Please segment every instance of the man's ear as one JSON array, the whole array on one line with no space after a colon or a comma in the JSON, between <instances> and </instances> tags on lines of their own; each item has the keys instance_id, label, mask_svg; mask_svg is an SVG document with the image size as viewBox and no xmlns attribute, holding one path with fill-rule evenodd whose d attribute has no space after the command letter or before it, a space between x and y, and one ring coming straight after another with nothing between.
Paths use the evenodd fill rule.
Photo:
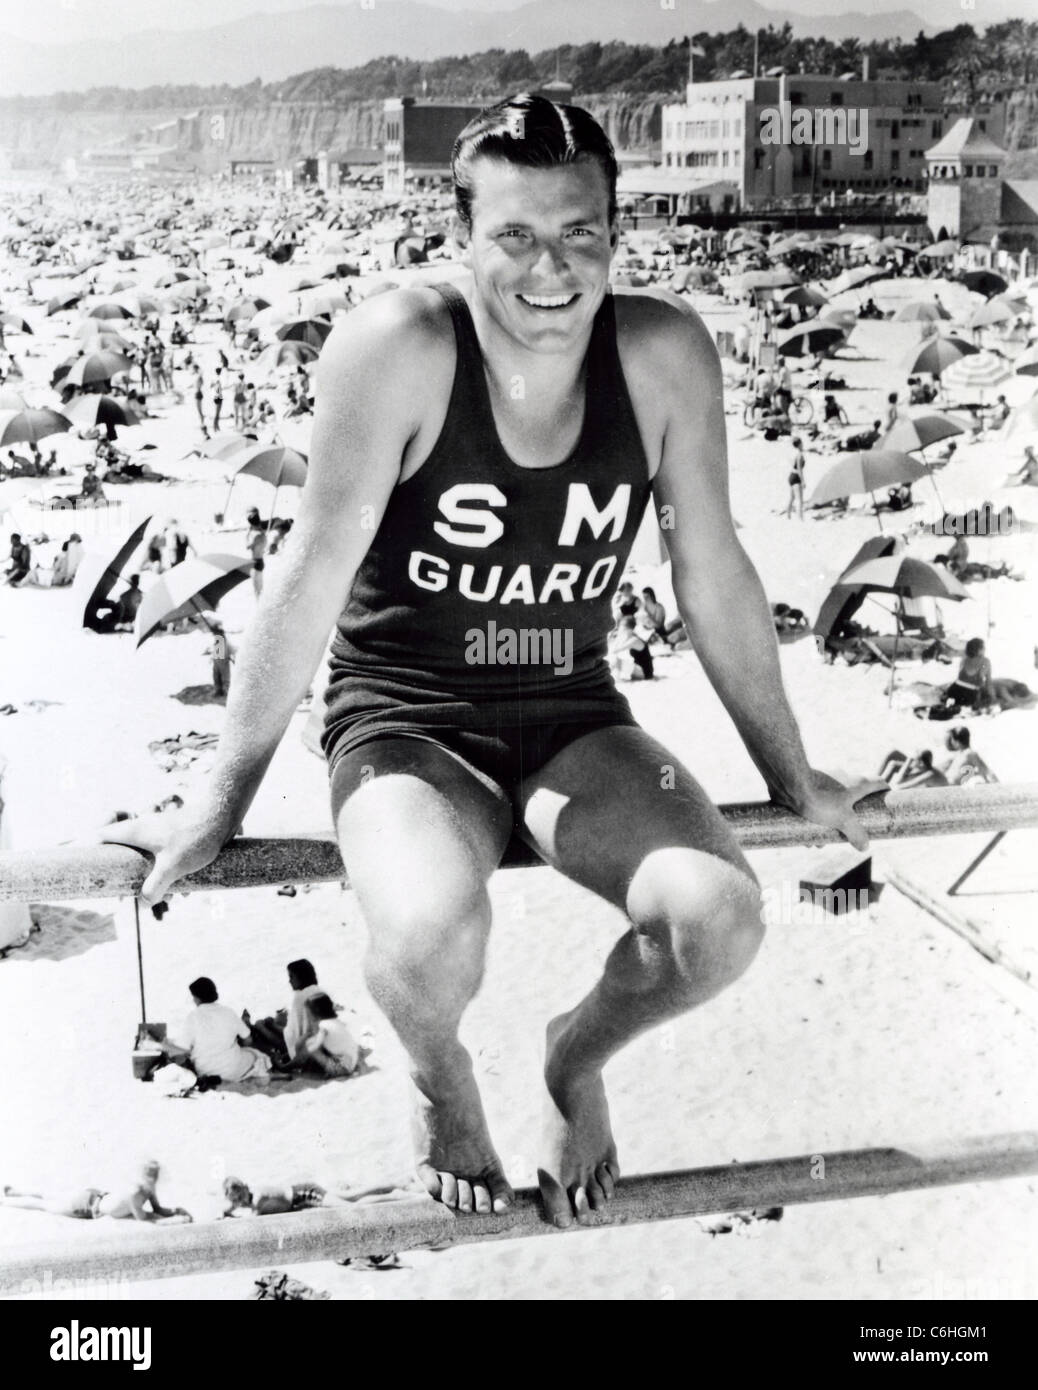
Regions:
<instances>
[{"instance_id":1,"label":"man's ear","mask_svg":"<svg viewBox=\"0 0 1038 1390\"><path fill-rule=\"evenodd\" d=\"M610 221L609 238L611 253L615 254L618 248L620 236L619 216L615 213Z\"/></svg>"},{"instance_id":2,"label":"man's ear","mask_svg":"<svg viewBox=\"0 0 1038 1390\"><path fill-rule=\"evenodd\" d=\"M452 215L450 233L456 257L466 265L470 264L471 231L469 226L461 217L456 210Z\"/></svg>"}]
</instances>

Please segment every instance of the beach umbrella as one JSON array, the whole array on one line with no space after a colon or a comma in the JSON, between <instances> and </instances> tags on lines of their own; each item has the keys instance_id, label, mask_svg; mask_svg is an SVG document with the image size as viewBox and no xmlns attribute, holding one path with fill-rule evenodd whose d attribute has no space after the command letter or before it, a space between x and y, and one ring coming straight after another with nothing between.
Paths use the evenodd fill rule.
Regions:
<instances>
[{"instance_id":1,"label":"beach umbrella","mask_svg":"<svg viewBox=\"0 0 1038 1390\"><path fill-rule=\"evenodd\" d=\"M88 317L95 319L110 320L120 319L122 320L134 318L135 314L126 305L112 299L99 302L87 310Z\"/></svg>"},{"instance_id":2,"label":"beach umbrella","mask_svg":"<svg viewBox=\"0 0 1038 1390\"><path fill-rule=\"evenodd\" d=\"M833 323L825 323L819 320L813 320L809 322L797 325L781 334L777 341L778 353L782 356L797 356L831 352L837 345L846 341L846 335L843 329Z\"/></svg>"},{"instance_id":3,"label":"beach umbrella","mask_svg":"<svg viewBox=\"0 0 1038 1390\"><path fill-rule=\"evenodd\" d=\"M782 304L820 309L828 304L828 297L819 290L810 285L797 285L786 292L780 298Z\"/></svg>"},{"instance_id":4,"label":"beach umbrella","mask_svg":"<svg viewBox=\"0 0 1038 1390\"><path fill-rule=\"evenodd\" d=\"M1016 316L1013 311L1006 303L995 300L990 300L973 311L967 321L967 327L974 329L1010 321Z\"/></svg>"},{"instance_id":5,"label":"beach umbrella","mask_svg":"<svg viewBox=\"0 0 1038 1390\"><path fill-rule=\"evenodd\" d=\"M205 281L201 279L189 279L180 282L171 288L169 299L190 300L203 297L211 292L211 286Z\"/></svg>"},{"instance_id":6,"label":"beach umbrella","mask_svg":"<svg viewBox=\"0 0 1038 1390\"><path fill-rule=\"evenodd\" d=\"M986 269L980 269L965 272L959 277L961 281L968 289L981 294L989 298L1006 290L1009 284L1001 275Z\"/></svg>"},{"instance_id":7,"label":"beach umbrella","mask_svg":"<svg viewBox=\"0 0 1038 1390\"><path fill-rule=\"evenodd\" d=\"M1020 375L1038 376L1038 343L1028 349L1015 360L1013 364L1015 372Z\"/></svg>"},{"instance_id":8,"label":"beach umbrella","mask_svg":"<svg viewBox=\"0 0 1038 1390\"><path fill-rule=\"evenodd\" d=\"M17 412L26 409L26 402L20 394L11 388L0 386L0 412Z\"/></svg>"},{"instance_id":9,"label":"beach umbrella","mask_svg":"<svg viewBox=\"0 0 1038 1390\"><path fill-rule=\"evenodd\" d=\"M224 317L224 324L245 321L251 321L259 312L270 307L270 302L259 296L242 298L234 302L226 311Z\"/></svg>"},{"instance_id":10,"label":"beach umbrella","mask_svg":"<svg viewBox=\"0 0 1038 1390\"><path fill-rule=\"evenodd\" d=\"M236 458L236 475L246 475L255 476L270 483L276 489L282 486L302 487L307 477L307 459L305 455L284 444L257 444L253 445Z\"/></svg>"},{"instance_id":11,"label":"beach umbrella","mask_svg":"<svg viewBox=\"0 0 1038 1390\"><path fill-rule=\"evenodd\" d=\"M858 315L853 309L841 309L827 306L820 314L817 320L818 324L835 325L845 332L848 336L858 323Z\"/></svg>"},{"instance_id":12,"label":"beach umbrella","mask_svg":"<svg viewBox=\"0 0 1038 1390\"><path fill-rule=\"evenodd\" d=\"M320 287L320 279L304 274L290 286L289 293L298 293L310 289Z\"/></svg>"},{"instance_id":13,"label":"beach umbrella","mask_svg":"<svg viewBox=\"0 0 1038 1390\"><path fill-rule=\"evenodd\" d=\"M881 440L879 447L884 450L897 450L907 452L922 450L944 439L969 432L967 427L949 416L938 413L928 413L912 417L900 418Z\"/></svg>"},{"instance_id":14,"label":"beach umbrella","mask_svg":"<svg viewBox=\"0 0 1038 1390\"><path fill-rule=\"evenodd\" d=\"M318 317L312 317L293 320L277 328L276 335L279 340L301 342L313 347L319 352L332 330L332 325L328 320Z\"/></svg>"},{"instance_id":15,"label":"beach umbrella","mask_svg":"<svg viewBox=\"0 0 1038 1390\"><path fill-rule=\"evenodd\" d=\"M958 249L958 243L953 239L944 239L924 247L917 251L917 257L929 259L943 259L953 257Z\"/></svg>"},{"instance_id":16,"label":"beach umbrella","mask_svg":"<svg viewBox=\"0 0 1038 1390\"><path fill-rule=\"evenodd\" d=\"M928 597L958 601L971 597L963 585L945 568L900 553L885 557L873 558L855 566L842 577L844 583L857 585L865 592L883 592L895 595L897 602L895 641L891 661L891 674L888 692L888 703L892 702L898 652L898 641L903 628L905 599Z\"/></svg>"},{"instance_id":17,"label":"beach umbrella","mask_svg":"<svg viewBox=\"0 0 1038 1390\"><path fill-rule=\"evenodd\" d=\"M0 312L0 325L11 330L32 335L34 330L23 316L12 311L7 310Z\"/></svg>"},{"instance_id":18,"label":"beach umbrella","mask_svg":"<svg viewBox=\"0 0 1038 1390\"><path fill-rule=\"evenodd\" d=\"M154 281L155 288L165 289L190 281L191 277L188 272L180 269L176 269L165 272Z\"/></svg>"},{"instance_id":19,"label":"beach umbrella","mask_svg":"<svg viewBox=\"0 0 1038 1390\"><path fill-rule=\"evenodd\" d=\"M903 550L904 544L900 537L880 534L868 538L859 548L851 561L844 569L822 604L813 627L814 633L826 641L854 616L864 600L865 592L860 586L846 583L845 576L867 559L896 554Z\"/></svg>"},{"instance_id":20,"label":"beach umbrella","mask_svg":"<svg viewBox=\"0 0 1038 1390\"><path fill-rule=\"evenodd\" d=\"M258 442L255 435L245 435L229 432L215 435L204 443L196 452L206 457L223 461L237 454Z\"/></svg>"},{"instance_id":21,"label":"beach umbrella","mask_svg":"<svg viewBox=\"0 0 1038 1390\"><path fill-rule=\"evenodd\" d=\"M113 302L124 306L129 312L132 317L139 317L145 314L157 314L163 311L164 305L158 297L144 290L134 288L119 295Z\"/></svg>"},{"instance_id":22,"label":"beach umbrella","mask_svg":"<svg viewBox=\"0 0 1038 1390\"><path fill-rule=\"evenodd\" d=\"M875 490L912 482L931 473L926 464L911 457L903 450L882 449L850 452L843 456L824 473L815 486L809 499L809 505L815 506L845 498L853 494L869 493L875 506ZM877 510L877 521L882 532L882 518Z\"/></svg>"},{"instance_id":23,"label":"beach umbrella","mask_svg":"<svg viewBox=\"0 0 1038 1390\"><path fill-rule=\"evenodd\" d=\"M314 317L325 317L330 319L335 313L348 309L346 296L340 291L322 284L321 288L309 290L300 296L300 306L304 314Z\"/></svg>"},{"instance_id":24,"label":"beach umbrella","mask_svg":"<svg viewBox=\"0 0 1038 1390\"><path fill-rule=\"evenodd\" d=\"M931 301L912 301L901 306L894 315L894 322L935 322L941 320L950 320L952 316L944 306Z\"/></svg>"},{"instance_id":25,"label":"beach umbrella","mask_svg":"<svg viewBox=\"0 0 1038 1390\"><path fill-rule=\"evenodd\" d=\"M114 587L122 578L130 558L140 545L151 519L149 515L137 526L121 544L113 556L105 565L99 577L94 582L83 611L82 626L97 631L101 630L97 622L98 608L108 597ZM86 576L87 572L81 567L80 573Z\"/></svg>"},{"instance_id":26,"label":"beach umbrella","mask_svg":"<svg viewBox=\"0 0 1038 1390\"><path fill-rule=\"evenodd\" d=\"M829 283L828 291L832 296L887 277L887 270L874 266L859 266L846 271Z\"/></svg>"},{"instance_id":27,"label":"beach umbrella","mask_svg":"<svg viewBox=\"0 0 1038 1390\"><path fill-rule=\"evenodd\" d=\"M942 383L946 386L952 386L962 389L977 389L982 390L993 387L1008 379L1012 375L1011 368L1003 359L991 352L981 351L950 364L943 372Z\"/></svg>"},{"instance_id":28,"label":"beach umbrella","mask_svg":"<svg viewBox=\"0 0 1038 1390\"><path fill-rule=\"evenodd\" d=\"M902 553L886 557L873 558L855 566L842 576L842 582L858 585L870 591L892 593L903 599L929 597L959 601L971 597L964 586L944 567L931 564Z\"/></svg>"},{"instance_id":29,"label":"beach umbrella","mask_svg":"<svg viewBox=\"0 0 1038 1390\"><path fill-rule=\"evenodd\" d=\"M234 456L232 460L235 465L235 478L245 475L257 477L271 484L274 490L270 516L273 520L278 492L282 486L303 487L307 476L307 456L285 444L255 444L241 454Z\"/></svg>"},{"instance_id":30,"label":"beach umbrella","mask_svg":"<svg viewBox=\"0 0 1038 1390\"><path fill-rule=\"evenodd\" d=\"M69 290L51 298L48 302L46 308L46 314L50 316L68 309L77 304L83 297L83 290Z\"/></svg>"},{"instance_id":31,"label":"beach umbrella","mask_svg":"<svg viewBox=\"0 0 1038 1390\"><path fill-rule=\"evenodd\" d=\"M789 287L800 283L798 276L787 268L776 268L772 269L746 272L736 279L736 290L741 294L764 289L777 289Z\"/></svg>"},{"instance_id":32,"label":"beach umbrella","mask_svg":"<svg viewBox=\"0 0 1038 1390\"><path fill-rule=\"evenodd\" d=\"M109 395L92 393L78 397L63 407L63 413L74 423L91 427L102 424L109 430L108 438L112 438L116 426L127 428L139 425L142 421L133 409Z\"/></svg>"},{"instance_id":33,"label":"beach umbrella","mask_svg":"<svg viewBox=\"0 0 1038 1390\"><path fill-rule=\"evenodd\" d=\"M190 558L168 570L149 588L138 610L135 627L138 648L162 625L214 610L220 599L248 577L252 566L252 558L216 553Z\"/></svg>"},{"instance_id":34,"label":"beach umbrella","mask_svg":"<svg viewBox=\"0 0 1038 1390\"><path fill-rule=\"evenodd\" d=\"M264 349L255 360L255 368L267 371L287 365L304 364L316 360L319 350L307 343L296 341L275 342Z\"/></svg>"},{"instance_id":35,"label":"beach umbrella","mask_svg":"<svg viewBox=\"0 0 1038 1390\"><path fill-rule=\"evenodd\" d=\"M7 446L22 442L35 443L53 434L67 432L71 424L65 415L48 408L39 409L23 408L15 411L6 411L0 414L0 446Z\"/></svg>"},{"instance_id":36,"label":"beach umbrella","mask_svg":"<svg viewBox=\"0 0 1038 1390\"><path fill-rule=\"evenodd\" d=\"M79 338L81 350L93 352L103 349L125 354L132 350L132 343L113 328L106 326L108 321L98 320L86 320L80 325L72 336Z\"/></svg>"},{"instance_id":37,"label":"beach umbrella","mask_svg":"<svg viewBox=\"0 0 1038 1390\"><path fill-rule=\"evenodd\" d=\"M962 358L977 353L978 349L965 340L951 336L936 335L913 347L902 363L904 370L911 374L923 372L939 377L950 366Z\"/></svg>"},{"instance_id":38,"label":"beach umbrella","mask_svg":"<svg viewBox=\"0 0 1038 1390\"><path fill-rule=\"evenodd\" d=\"M83 386L108 382L115 376L128 371L131 365L129 359L119 353L106 349L101 349L87 353L75 360L63 378L66 385Z\"/></svg>"}]
</instances>

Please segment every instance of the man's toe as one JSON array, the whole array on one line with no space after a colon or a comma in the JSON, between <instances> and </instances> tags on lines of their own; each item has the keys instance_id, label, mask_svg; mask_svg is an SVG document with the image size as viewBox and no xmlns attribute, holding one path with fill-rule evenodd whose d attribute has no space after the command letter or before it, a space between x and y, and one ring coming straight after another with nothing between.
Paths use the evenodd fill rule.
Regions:
<instances>
[{"instance_id":1,"label":"man's toe","mask_svg":"<svg viewBox=\"0 0 1038 1390\"><path fill-rule=\"evenodd\" d=\"M494 1213L502 1213L510 1209L514 1202L514 1192L510 1185L503 1175L492 1175L489 1180L489 1187Z\"/></svg>"},{"instance_id":2,"label":"man's toe","mask_svg":"<svg viewBox=\"0 0 1038 1390\"><path fill-rule=\"evenodd\" d=\"M439 1172L440 1189L441 1188L439 1199L442 1203L452 1209L456 1209L458 1202L458 1184L454 1175L448 1172Z\"/></svg>"},{"instance_id":3,"label":"man's toe","mask_svg":"<svg viewBox=\"0 0 1038 1390\"><path fill-rule=\"evenodd\" d=\"M478 1183L473 1185L473 1195L476 1213L482 1215L490 1214L492 1210L492 1201L489 1189L485 1183Z\"/></svg>"},{"instance_id":4,"label":"man's toe","mask_svg":"<svg viewBox=\"0 0 1038 1390\"><path fill-rule=\"evenodd\" d=\"M473 1189L471 1183L467 1179L459 1178L457 1182L457 1207L460 1212L471 1213L474 1209Z\"/></svg>"},{"instance_id":5,"label":"man's toe","mask_svg":"<svg viewBox=\"0 0 1038 1390\"><path fill-rule=\"evenodd\" d=\"M607 1163L601 1163L596 1170L596 1179L599 1186L607 1199L612 1198L615 1188L614 1180Z\"/></svg>"},{"instance_id":6,"label":"man's toe","mask_svg":"<svg viewBox=\"0 0 1038 1390\"><path fill-rule=\"evenodd\" d=\"M435 1200L440 1200L441 1196L442 1186L438 1172L428 1164L422 1164L417 1167L417 1176L431 1197Z\"/></svg>"},{"instance_id":7,"label":"man's toe","mask_svg":"<svg viewBox=\"0 0 1038 1390\"><path fill-rule=\"evenodd\" d=\"M578 1221L588 1220L591 1214L591 1206L586 1186L580 1185L573 1190L572 1199L572 1205Z\"/></svg>"},{"instance_id":8,"label":"man's toe","mask_svg":"<svg viewBox=\"0 0 1038 1390\"><path fill-rule=\"evenodd\" d=\"M538 1181L546 1219L560 1228L567 1228L573 1224L573 1211L567 1194L557 1181L544 1170L538 1168Z\"/></svg>"}]
</instances>

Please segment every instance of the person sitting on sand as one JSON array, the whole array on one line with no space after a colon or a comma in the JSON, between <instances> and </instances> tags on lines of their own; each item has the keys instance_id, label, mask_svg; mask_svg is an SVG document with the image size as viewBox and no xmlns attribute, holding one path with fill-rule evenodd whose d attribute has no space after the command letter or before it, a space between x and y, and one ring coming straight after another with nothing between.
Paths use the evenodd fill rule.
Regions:
<instances>
[{"instance_id":1,"label":"person sitting on sand","mask_svg":"<svg viewBox=\"0 0 1038 1390\"><path fill-rule=\"evenodd\" d=\"M823 423L827 425L832 424L843 426L849 425L849 418L845 409L837 401L834 395L826 394L824 400L824 418Z\"/></svg>"},{"instance_id":2,"label":"person sitting on sand","mask_svg":"<svg viewBox=\"0 0 1038 1390\"><path fill-rule=\"evenodd\" d=\"M609 667L615 679L633 679L633 670L622 659L626 654L645 680L655 679L653 664L648 642L638 634L635 616L628 615L621 618L617 628L608 640L608 655Z\"/></svg>"},{"instance_id":3,"label":"person sitting on sand","mask_svg":"<svg viewBox=\"0 0 1038 1390\"><path fill-rule=\"evenodd\" d=\"M874 420L871 429L849 437L842 442L840 448L845 451L867 451L872 449L878 441L881 435L881 424L880 420Z\"/></svg>"},{"instance_id":4,"label":"person sitting on sand","mask_svg":"<svg viewBox=\"0 0 1038 1390\"><path fill-rule=\"evenodd\" d=\"M254 1043L276 1059L279 1065L286 1066L294 1062L308 1060L303 1045L316 1031L317 1022L306 1007L312 997L323 992L319 987L314 967L308 959L302 958L289 963L287 967L288 980L293 993L288 1009L279 1010L272 1018L265 1018L253 1024L247 1012L243 1016L245 1022L251 1024Z\"/></svg>"},{"instance_id":5,"label":"person sitting on sand","mask_svg":"<svg viewBox=\"0 0 1038 1390\"><path fill-rule=\"evenodd\" d=\"M18 1209L40 1211L71 1218L92 1220L104 1216L116 1219L130 1219L153 1224L184 1224L192 1221L191 1214L181 1207L167 1208L160 1203L157 1191L157 1182L161 1172L160 1164L155 1160L147 1160L130 1191L119 1197L111 1197L103 1190L91 1187L61 1195L49 1196L38 1193L21 1192L10 1186L4 1187L0 1205Z\"/></svg>"},{"instance_id":6,"label":"person sitting on sand","mask_svg":"<svg viewBox=\"0 0 1038 1390\"><path fill-rule=\"evenodd\" d=\"M940 763L940 769L950 785L957 786L976 782L995 783L998 779L983 759L971 746L971 732L966 726L955 726L948 733L944 744L951 756Z\"/></svg>"},{"instance_id":7,"label":"person sitting on sand","mask_svg":"<svg viewBox=\"0 0 1038 1390\"><path fill-rule=\"evenodd\" d=\"M165 1040L157 1043L161 1050L178 1062L186 1060L199 1077L218 1076L224 1082L239 1082L247 1080L267 1081L271 1067L270 1058L254 1047L240 1045L249 1041L251 1035L248 1024L231 1009L219 1003L217 988L209 977L199 977L188 986L195 1007L184 1022L175 1041Z\"/></svg>"},{"instance_id":8,"label":"person sitting on sand","mask_svg":"<svg viewBox=\"0 0 1038 1390\"><path fill-rule=\"evenodd\" d=\"M649 640L659 640L670 646L685 637L684 625L679 617L666 621L666 611L663 604L659 602L654 589L646 586L641 593L641 602L643 619L651 633Z\"/></svg>"},{"instance_id":9,"label":"person sitting on sand","mask_svg":"<svg viewBox=\"0 0 1038 1390\"><path fill-rule=\"evenodd\" d=\"M1024 451L1024 463L1020 469L1008 475L1008 480L1014 480L1021 485L1027 485L1038 486L1038 457L1033 446L1027 446Z\"/></svg>"},{"instance_id":10,"label":"person sitting on sand","mask_svg":"<svg viewBox=\"0 0 1038 1390\"><path fill-rule=\"evenodd\" d=\"M338 1018L334 1003L326 993L320 992L312 995L307 1002L308 1011L315 1026L315 1032L303 1045L309 1061L329 1077L346 1077L353 1074L360 1060L360 1049L346 1025Z\"/></svg>"},{"instance_id":11,"label":"person sitting on sand","mask_svg":"<svg viewBox=\"0 0 1038 1390\"><path fill-rule=\"evenodd\" d=\"M978 710L989 707L995 703L995 695L992 685L992 670L990 661L985 654L985 644L982 638L973 638L967 642L964 655L956 679L943 691L944 703L956 705L964 709Z\"/></svg>"},{"instance_id":12,"label":"person sitting on sand","mask_svg":"<svg viewBox=\"0 0 1038 1390\"><path fill-rule=\"evenodd\" d=\"M140 588L140 574L134 574L129 577L128 586L116 601L108 600L98 605L93 626L97 632L108 633L132 629L139 608L144 596Z\"/></svg>"},{"instance_id":13,"label":"person sitting on sand","mask_svg":"<svg viewBox=\"0 0 1038 1390\"><path fill-rule=\"evenodd\" d=\"M772 605L772 614L777 634L783 634L800 632L808 630L809 625L807 618L802 610L792 607L785 603L779 602Z\"/></svg>"},{"instance_id":14,"label":"person sitting on sand","mask_svg":"<svg viewBox=\"0 0 1038 1390\"><path fill-rule=\"evenodd\" d=\"M11 562L5 572L8 585L16 586L29 576L31 568L31 553L30 548L23 540L19 533L13 533L11 537L9 558Z\"/></svg>"},{"instance_id":15,"label":"person sitting on sand","mask_svg":"<svg viewBox=\"0 0 1038 1390\"><path fill-rule=\"evenodd\" d=\"M933 752L928 749L921 749L911 758L897 750L893 750L887 756L878 775L892 786L905 790L922 787L945 786L949 785L947 777L933 765Z\"/></svg>"},{"instance_id":16,"label":"person sitting on sand","mask_svg":"<svg viewBox=\"0 0 1038 1390\"><path fill-rule=\"evenodd\" d=\"M988 435L998 432L1005 423L1011 412L1005 396L1000 394L994 407L989 411L982 413L983 431Z\"/></svg>"}]
</instances>

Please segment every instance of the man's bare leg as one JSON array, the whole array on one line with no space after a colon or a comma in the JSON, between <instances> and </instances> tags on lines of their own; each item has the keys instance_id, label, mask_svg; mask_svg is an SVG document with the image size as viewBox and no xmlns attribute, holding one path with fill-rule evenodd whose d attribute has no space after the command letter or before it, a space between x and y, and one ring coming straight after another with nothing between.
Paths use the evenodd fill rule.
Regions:
<instances>
[{"instance_id":1,"label":"man's bare leg","mask_svg":"<svg viewBox=\"0 0 1038 1390\"><path fill-rule=\"evenodd\" d=\"M345 865L370 933L365 968L369 988L408 1051L415 1090L414 1132L419 1177L434 1198L459 1211L505 1210L513 1194L490 1139L470 1057L457 1036L461 1017L481 984L491 913L487 884L511 833L512 811L503 793L484 784L456 757L429 742L407 737L373 740L341 758L332 781L333 810Z\"/></svg>"},{"instance_id":2,"label":"man's bare leg","mask_svg":"<svg viewBox=\"0 0 1038 1390\"><path fill-rule=\"evenodd\" d=\"M624 911L632 925L609 955L601 980L574 1009L549 1023L545 1073L549 1099L546 1153L539 1178L547 1215L562 1227L608 1201L619 1173L601 1072L606 1060L637 1035L712 998L747 969L762 940L761 902L756 880L722 817L691 776L666 749L639 728L615 727L589 733L563 750L524 786L525 833L547 862Z\"/></svg>"}]
</instances>

